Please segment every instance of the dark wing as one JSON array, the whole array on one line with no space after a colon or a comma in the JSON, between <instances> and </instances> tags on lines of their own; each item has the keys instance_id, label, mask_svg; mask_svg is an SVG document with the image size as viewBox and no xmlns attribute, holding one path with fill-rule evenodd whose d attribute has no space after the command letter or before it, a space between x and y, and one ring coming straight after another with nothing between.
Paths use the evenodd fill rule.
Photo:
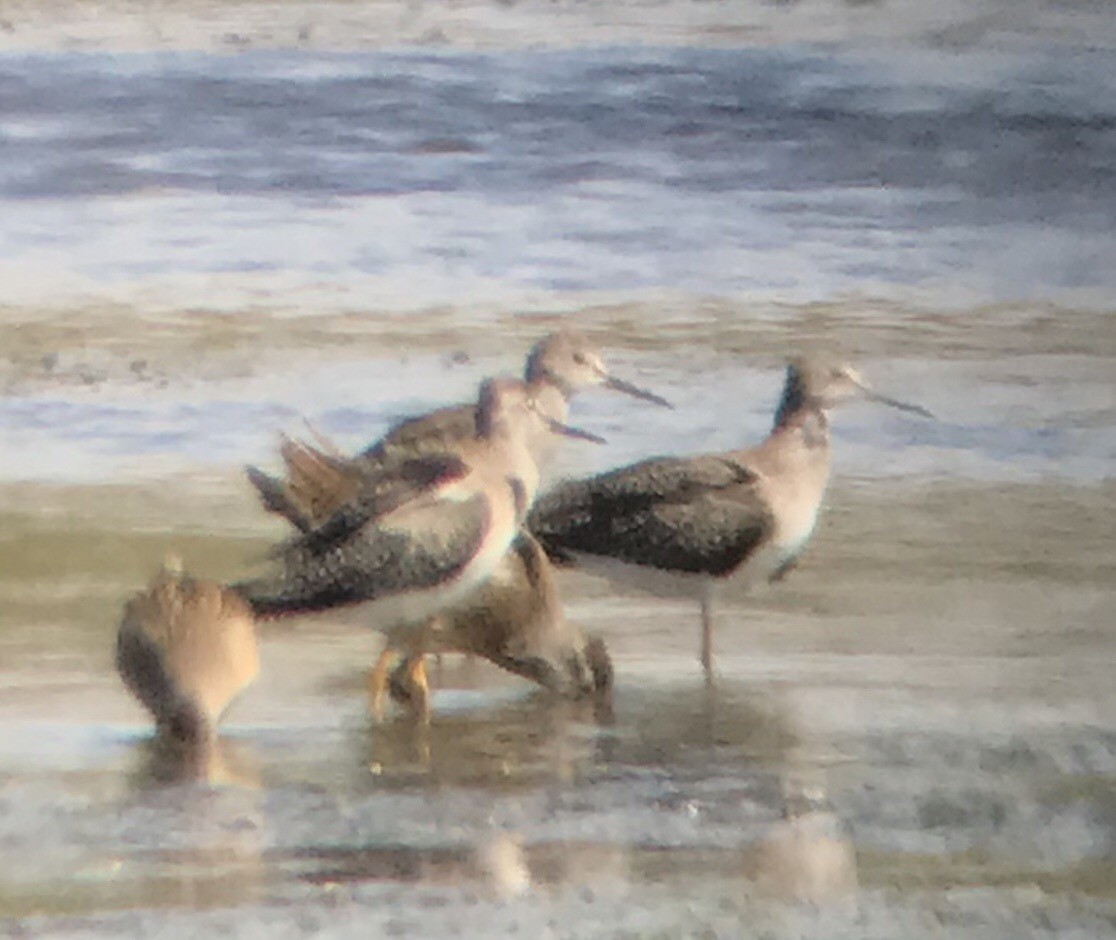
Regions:
<instances>
[{"instance_id":1,"label":"dark wing","mask_svg":"<svg viewBox=\"0 0 1116 940\"><path fill-rule=\"evenodd\" d=\"M440 453L455 449L464 441L474 438L476 434L476 409L474 405L461 405L443 408L418 417L407 419L396 424L375 444L366 449L360 457L373 462L405 456Z\"/></svg>"},{"instance_id":2,"label":"dark wing","mask_svg":"<svg viewBox=\"0 0 1116 940\"><path fill-rule=\"evenodd\" d=\"M733 570L773 531L774 523L768 508L756 491L757 473L727 455L692 458L656 458L584 480L562 484L538 500L528 519L528 527L552 556L560 560L580 552L671 571L723 575Z\"/></svg>"},{"instance_id":3,"label":"dark wing","mask_svg":"<svg viewBox=\"0 0 1116 940\"><path fill-rule=\"evenodd\" d=\"M317 611L432 587L456 575L465 567L485 537L490 523L488 502L479 494L460 502L429 497L412 502L387 518L379 517L330 541L324 538L322 529L287 543L277 560L277 570L269 576L231 586L249 602L257 615L268 616Z\"/></svg>"}]
</instances>

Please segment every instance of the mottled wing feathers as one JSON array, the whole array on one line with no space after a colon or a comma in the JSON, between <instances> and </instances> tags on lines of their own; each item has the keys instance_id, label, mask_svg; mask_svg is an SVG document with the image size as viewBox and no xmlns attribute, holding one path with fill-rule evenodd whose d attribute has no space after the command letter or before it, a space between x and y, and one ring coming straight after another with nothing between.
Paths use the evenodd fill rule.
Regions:
<instances>
[{"instance_id":1,"label":"mottled wing feathers","mask_svg":"<svg viewBox=\"0 0 1116 940\"><path fill-rule=\"evenodd\" d=\"M562 484L538 501L529 518L529 528L551 555L560 559L578 552L676 572L724 575L734 570L771 532L774 524L769 510L754 488L759 477L750 468L726 456L711 456L700 458L657 458L584 480Z\"/></svg>"},{"instance_id":2,"label":"mottled wing feathers","mask_svg":"<svg viewBox=\"0 0 1116 940\"><path fill-rule=\"evenodd\" d=\"M485 537L490 523L488 503L478 494L463 501L428 499L414 501L390 516L373 519L341 539L316 539L317 533L290 542L277 560L278 570L274 575L233 586L245 597L257 614L271 616L312 611L373 600L413 590L420 591L451 579L464 568Z\"/></svg>"},{"instance_id":3,"label":"mottled wing feathers","mask_svg":"<svg viewBox=\"0 0 1116 940\"><path fill-rule=\"evenodd\" d=\"M362 453L361 458L374 462L380 462L394 457L402 453L408 456L439 453L455 449L463 442L476 436L476 405L461 405L442 408L425 415L401 421L388 430L380 440Z\"/></svg>"},{"instance_id":4,"label":"mottled wing feathers","mask_svg":"<svg viewBox=\"0 0 1116 940\"><path fill-rule=\"evenodd\" d=\"M769 534L772 522L763 507L705 495L685 504L662 504L633 515L619 525L623 532L607 553L623 560L676 572L722 576L731 573Z\"/></svg>"},{"instance_id":5,"label":"mottled wing feathers","mask_svg":"<svg viewBox=\"0 0 1116 940\"><path fill-rule=\"evenodd\" d=\"M711 456L699 458L654 458L585 479L565 482L553 489L538 500L531 514L532 530L539 528L539 523L589 511L594 506L605 504L614 509L625 510L663 502L684 502L696 496L754 482L758 477L751 469L727 457Z\"/></svg>"}]
</instances>

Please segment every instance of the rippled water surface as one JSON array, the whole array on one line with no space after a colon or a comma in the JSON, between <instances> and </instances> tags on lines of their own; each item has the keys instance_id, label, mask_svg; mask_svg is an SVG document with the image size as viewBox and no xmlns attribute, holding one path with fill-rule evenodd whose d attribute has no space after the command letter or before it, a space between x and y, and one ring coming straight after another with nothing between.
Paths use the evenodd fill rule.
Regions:
<instances>
[{"instance_id":1,"label":"rippled water surface","mask_svg":"<svg viewBox=\"0 0 1116 940\"><path fill-rule=\"evenodd\" d=\"M919 287L952 298L1026 298L1064 291L1111 291L1116 199L1116 111L1107 92L1116 56L1107 50L1002 52L833 50L791 45L770 49L597 48L558 52L332 54L259 51L224 57L190 54L13 57L0 64L0 114L3 118L0 194L6 205L0 237L9 289L57 294L67 283L125 286L154 276L245 274L281 282L356 281L362 293L429 302L453 300L465 290L672 290L697 293L776 292L783 301ZM63 282L43 285L47 271Z\"/></svg>"},{"instance_id":2,"label":"rippled water surface","mask_svg":"<svg viewBox=\"0 0 1116 940\"><path fill-rule=\"evenodd\" d=\"M1116 237L1116 55L1103 5L1077 4L588 4L185 4L154 11L106 5L100 17L55 3L0 13L0 933L22 936L490 936L1091 937L1116 936L1116 668L1112 472L1116 448ZM696 610L625 595L581 576L561 581L570 617L608 639L618 678L612 705L552 702L483 665L444 662L429 730L397 716L375 728L365 715L362 669L377 654L375 636L330 618L267 632L262 677L233 711L212 787L192 781L153 754L147 725L112 673L111 643L121 603L172 549L202 576L237 578L282 531L256 507L239 470L246 461L274 468L276 435L313 424L349 449L364 445L399 416L473 395L480 376L519 369L531 343L566 321L593 335L615 372L672 398L673 412L597 392L575 402L576 422L609 437L608 447L571 444L555 472L584 473L655 453L726 449L766 433L787 354L835 348L885 391L931 408L935 422L859 404L834 415L835 481L813 546L785 585L727 599L717 634L720 682L706 690L696 665Z\"/></svg>"}]
</instances>

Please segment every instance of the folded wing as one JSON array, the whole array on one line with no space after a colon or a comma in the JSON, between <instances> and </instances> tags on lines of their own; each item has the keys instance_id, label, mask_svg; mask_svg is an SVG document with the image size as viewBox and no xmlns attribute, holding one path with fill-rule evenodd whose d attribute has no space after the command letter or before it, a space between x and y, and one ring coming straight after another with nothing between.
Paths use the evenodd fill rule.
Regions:
<instances>
[{"instance_id":1,"label":"folded wing","mask_svg":"<svg viewBox=\"0 0 1116 940\"><path fill-rule=\"evenodd\" d=\"M362 452L360 459L376 463L395 458L400 455L411 456L441 453L455 448L476 435L476 406L469 404L442 408L425 415L401 421L388 430L380 440Z\"/></svg>"},{"instance_id":2,"label":"folded wing","mask_svg":"<svg viewBox=\"0 0 1116 940\"><path fill-rule=\"evenodd\" d=\"M291 540L279 549L271 575L232 586L247 600L258 615L269 616L317 611L434 587L455 577L469 562L484 539L491 523L489 503L478 493L461 500L422 496L385 515L373 515L361 524L356 515L331 520L321 528Z\"/></svg>"},{"instance_id":3,"label":"folded wing","mask_svg":"<svg viewBox=\"0 0 1116 940\"><path fill-rule=\"evenodd\" d=\"M529 516L528 527L554 558L564 560L577 553L601 556L669 571L718 575L729 573L773 532L773 518L755 490L760 477L746 465L723 455L698 458L657 458L584 480L563 483L539 500Z\"/></svg>"}]
</instances>

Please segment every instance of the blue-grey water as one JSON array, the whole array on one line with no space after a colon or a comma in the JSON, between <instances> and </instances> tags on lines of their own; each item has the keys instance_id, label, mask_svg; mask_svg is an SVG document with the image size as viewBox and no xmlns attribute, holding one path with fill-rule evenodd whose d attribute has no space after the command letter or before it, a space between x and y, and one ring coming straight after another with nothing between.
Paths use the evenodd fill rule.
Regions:
<instances>
[{"instance_id":1,"label":"blue-grey water","mask_svg":"<svg viewBox=\"0 0 1116 940\"><path fill-rule=\"evenodd\" d=\"M245 274L317 279L354 277L433 301L453 300L473 284L552 291L669 289L695 293L777 293L785 301L828 298L836 293L934 291L950 299L1027 299L1112 290L1116 252L1116 106L1110 93L1116 52L1056 49L1001 53L906 50L878 54L793 46L770 49L594 49L562 52L313 54L20 56L0 61L0 249L6 271L50 269L110 286L167 274Z\"/></svg>"}]
</instances>

